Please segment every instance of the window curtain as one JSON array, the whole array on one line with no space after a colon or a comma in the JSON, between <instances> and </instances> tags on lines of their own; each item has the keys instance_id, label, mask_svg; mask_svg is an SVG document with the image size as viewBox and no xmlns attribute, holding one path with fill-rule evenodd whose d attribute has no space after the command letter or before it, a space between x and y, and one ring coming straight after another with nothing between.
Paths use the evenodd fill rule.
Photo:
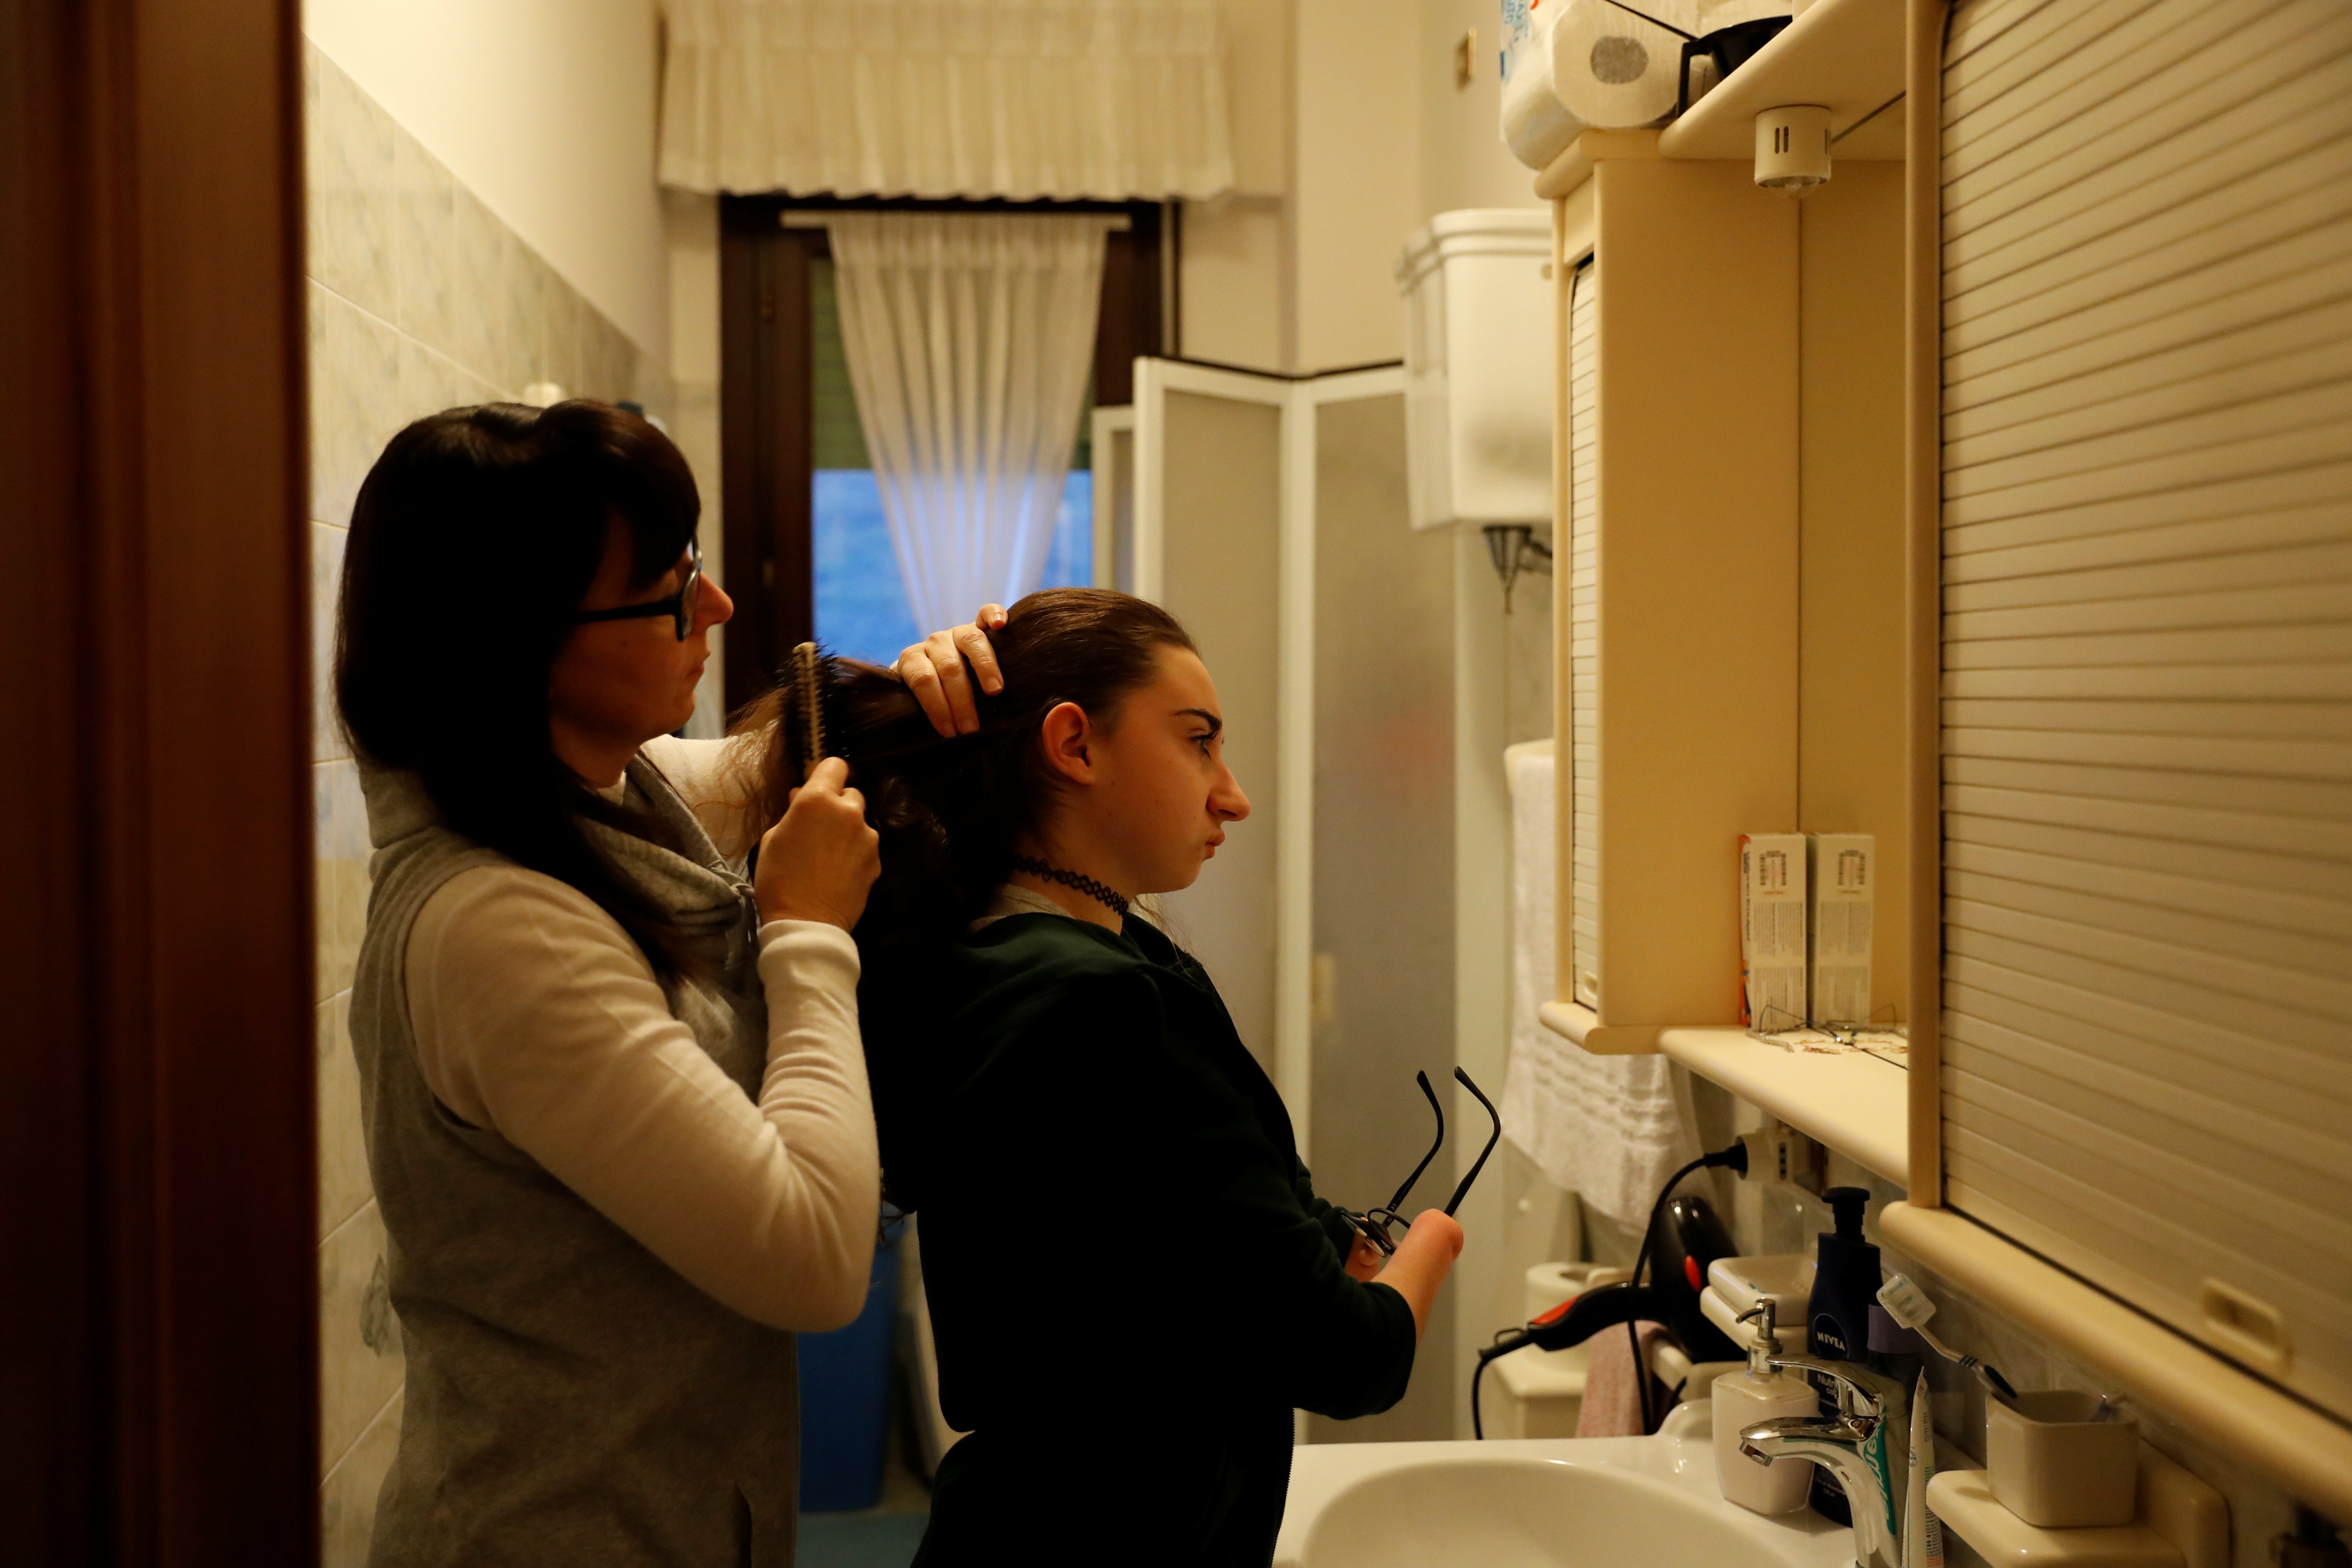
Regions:
<instances>
[{"instance_id":1,"label":"window curtain","mask_svg":"<svg viewBox=\"0 0 2352 1568\"><path fill-rule=\"evenodd\" d=\"M1066 200L1203 198L1226 189L1234 178L1216 0L668 0L659 178L667 184L704 192Z\"/></svg>"},{"instance_id":2,"label":"window curtain","mask_svg":"<svg viewBox=\"0 0 2352 1568\"><path fill-rule=\"evenodd\" d=\"M1037 586L1046 560L1094 352L1107 216L855 212L828 215L845 357L893 546L917 625L927 629L962 622L983 602L1011 603Z\"/></svg>"}]
</instances>

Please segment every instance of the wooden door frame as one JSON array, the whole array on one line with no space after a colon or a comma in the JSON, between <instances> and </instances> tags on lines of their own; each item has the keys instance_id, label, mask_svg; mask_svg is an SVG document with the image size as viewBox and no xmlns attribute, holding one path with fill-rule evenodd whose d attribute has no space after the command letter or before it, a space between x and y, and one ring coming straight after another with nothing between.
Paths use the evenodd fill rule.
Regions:
<instances>
[{"instance_id":1,"label":"wooden door frame","mask_svg":"<svg viewBox=\"0 0 2352 1568\"><path fill-rule=\"evenodd\" d=\"M813 357L808 271L824 244L822 231L788 231L730 198L720 201L721 437L722 576L739 609L722 641L724 702L730 714L770 687L787 650L814 636L812 499L808 482L814 438L809 407Z\"/></svg>"},{"instance_id":2,"label":"wooden door frame","mask_svg":"<svg viewBox=\"0 0 2352 1568\"><path fill-rule=\"evenodd\" d=\"M0 416L8 551L0 579L0 726L13 742L0 781L0 853L11 878L0 911L0 981L13 1015L0 1069L0 1561L33 1563L310 1563L318 1560L317 1345L310 658L300 44L295 0L0 0Z\"/></svg>"},{"instance_id":3,"label":"wooden door frame","mask_svg":"<svg viewBox=\"0 0 2352 1568\"><path fill-rule=\"evenodd\" d=\"M1941 149L1939 116L1912 112L1906 121L1905 227L1906 361L1905 450L1906 853L1909 860L1908 963L1907 1200L1917 1208L1935 1208L1943 1203L1940 1025L1943 945L1941 775L1942 541L1941 536ZM1910 105L1940 104L1948 0L1907 0L1906 86Z\"/></svg>"}]
</instances>

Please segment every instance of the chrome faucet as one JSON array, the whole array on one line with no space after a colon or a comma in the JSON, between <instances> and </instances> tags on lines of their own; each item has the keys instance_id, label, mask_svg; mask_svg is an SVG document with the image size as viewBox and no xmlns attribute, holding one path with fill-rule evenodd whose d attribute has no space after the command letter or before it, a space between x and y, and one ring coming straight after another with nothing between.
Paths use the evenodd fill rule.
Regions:
<instances>
[{"instance_id":1,"label":"chrome faucet","mask_svg":"<svg viewBox=\"0 0 2352 1568\"><path fill-rule=\"evenodd\" d=\"M1830 1470L1846 1495L1852 1517L1857 1568L1906 1568L1901 1560L1906 1456L1902 1446L1907 1437L1907 1393L1897 1381L1854 1363L1811 1356L1775 1354L1769 1360L1774 1369L1813 1373L1832 1380L1838 1386L1839 1414L1826 1417L1785 1417L1761 1422L1741 1431L1740 1453L1761 1465L1780 1458L1803 1458Z\"/></svg>"}]
</instances>

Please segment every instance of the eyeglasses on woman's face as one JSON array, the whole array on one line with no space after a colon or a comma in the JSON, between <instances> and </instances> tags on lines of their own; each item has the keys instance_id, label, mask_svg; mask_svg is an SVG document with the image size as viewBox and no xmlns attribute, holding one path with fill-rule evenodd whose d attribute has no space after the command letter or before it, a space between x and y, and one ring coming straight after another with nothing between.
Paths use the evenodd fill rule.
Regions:
<instances>
[{"instance_id":1,"label":"eyeglasses on woman's face","mask_svg":"<svg viewBox=\"0 0 2352 1568\"><path fill-rule=\"evenodd\" d=\"M573 617L574 625L667 616L673 618L677 641L683 642L692 634L696 622L702 573L698 542L688 542L685 576L677 594L657 600L599 610L578 612Z\"/></svg>"}]
</instances>

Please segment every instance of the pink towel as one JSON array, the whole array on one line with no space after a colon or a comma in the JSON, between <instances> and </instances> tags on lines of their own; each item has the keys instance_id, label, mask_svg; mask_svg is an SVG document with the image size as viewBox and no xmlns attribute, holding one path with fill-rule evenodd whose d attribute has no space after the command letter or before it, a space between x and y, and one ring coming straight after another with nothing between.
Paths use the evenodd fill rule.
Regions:
<instances>
[{"instance_id":1,"label":"pink towel","mask_svg":"<svg viewBox=\"0 0 2352 1568\"><path fill-rule=\"evenodd\" d=\"M1631 1337L1622 1326L1612 1326L1592 1337L1576 1436L1580 1437L1641 1436L1649 1432L1643 1420ZM1663 1416L1667 1393L1647 1372L1655 1341L1664 1331L1662 1324L1645 1321L1634 1325L1639 1335L1643 1369L1640 1375L1648 1381L1653 1418Z\"/></svg>"}]
</instances>

